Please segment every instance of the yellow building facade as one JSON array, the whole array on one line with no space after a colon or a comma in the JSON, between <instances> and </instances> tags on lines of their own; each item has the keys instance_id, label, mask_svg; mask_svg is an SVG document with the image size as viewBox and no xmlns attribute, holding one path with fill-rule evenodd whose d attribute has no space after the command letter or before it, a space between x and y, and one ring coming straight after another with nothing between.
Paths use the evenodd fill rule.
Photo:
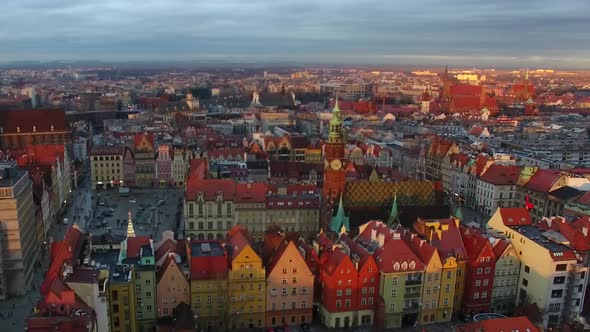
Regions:
<instances>
[{"instance_id":1,"label":"yellow building facade","mask_svg":"<svg viewBox=\"0 0 590 332\"><path fill-rule=\"evenodd\" d=\"M90 155L91 175L91 179L93 188L100 187L106 188L111 186L118 185L123 182L123 161L124 147L99 147L93 149Z\"/></svg>"},{"instance_id":2,"label":"yellow building facade","mask_svg":"<svg viewBox=\"0 0 590 332\"><path fill-rule=\"evenodd\" d=\"M229 317L228 326L233 330L240 328L257 328L264 327L265 323L266 299L266 271L261 258L253 249L250 244L245 229L235 226L228 234L227 244L233 249L233 252L228 254L231 258L231 268L228 273L229 305Z\"/></svg>"}]
</instances>

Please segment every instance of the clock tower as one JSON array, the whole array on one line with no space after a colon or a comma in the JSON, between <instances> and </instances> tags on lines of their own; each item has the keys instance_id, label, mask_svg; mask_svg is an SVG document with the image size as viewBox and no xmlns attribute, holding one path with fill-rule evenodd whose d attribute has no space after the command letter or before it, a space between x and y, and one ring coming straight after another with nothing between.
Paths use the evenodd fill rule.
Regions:
<instances>
[{"instance_id":1,"label":"clock tower","mask_svg":"<svg viewBox=\"0 0 590 332\"><path fill-rule=\"evenodd\" d=\"M328 139L323 148L324 162L324 175L323 190L322 190L324 198L332 199L336 199L343 193L345 184L345 177L346 173L344 169L345 146L342 136L342 119L341 112L338 106L338 97L336 97L335 105L332 111L332 116L329 125L329 134Z\"/></svg>"}]
</instances>

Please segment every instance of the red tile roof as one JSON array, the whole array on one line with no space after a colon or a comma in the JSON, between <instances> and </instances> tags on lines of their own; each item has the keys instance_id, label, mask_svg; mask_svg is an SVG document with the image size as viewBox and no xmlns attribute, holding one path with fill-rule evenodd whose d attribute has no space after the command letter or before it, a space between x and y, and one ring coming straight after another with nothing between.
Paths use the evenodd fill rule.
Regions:
<instances>
[{"instance_id":1,"label":"red tile roof","mask_svg":"<svg viewBox=\"0 0 590 332\"><path fill-rule=\"evenodd\" d=\"M64 161L64 155L65 145L61 144L37 144L33 145L28 145L27 148L17 152L17 161L18 165L23 167L30 165L39 165L51 167L55 164L57 160Z\"/></svg>"},{"instance_id":2,"label":"red tile roof","mask_svg":"<svg viewBox=\"0 0 590 332\"><path fill-rule=\"evenodd\" d=\"M575 201L576 203L581 204L586 206L590 206L590 191L585 193L581 196Z\"/></svg>"},{"instance_id":3,"label":"red tile roof","mask_svg":"<svg viewBox=\"0 0 590 332\"><path fill-rule=\"evenodd\" d=\"M469 131L468 135L476 136L479 137L482 133L484 130L484 128L480 126L473 126L471 130Z\"/></svg>"},{"instance_id":4,"label":"red tile roof","mask_svg":"<svg viewBox=\"0 0 590 332\"><path fill-rule=\"evenodd\" d=\"M463 110L480 109L480 104L481 100L479 96L462 96L458 97L454 97L451 102L451 108L454 108L453 107L458 110Z\"/></svg>"},{"instance_id":5,"label":"red tile roof","mask_svg":"<svg viewBox=\"0 0 590 332\"><path fill-rule=\"evenodd\" d=\"M127 238L127 258L135 258L139 257L141 252L141 248L146 245L149 246L151 241L150 237L146 236L135 236L137 237L133 237Z\"/></svg>"},{"instance_id":6,"label":"red tile roof","mask_svg":"<svg viewBox=\"0 0 590 332\"><path fill-rule=\"evenodd\" d=\"M232 247L231 255L233 255L229 258L233 261L245 247L251 244L249 236L247 231L243 226L237 225L228 230L226 244Z\"/></svg>"},{"instance_id":7,"label":"red tile roof","mask_svg":"<svg viewBox=\"0 0 590 332\"><path fill-rule=\"evenodd\" d=\"M169 254L160 268L157 272L157 282L159 283L160 280L168 270L169 269L176 269L180 270L180 267L176 261L175 256L174 254ZM182 275L184 276L184 272Z\"/></svg>"},{"instance_id":8,"label":"red tile roof","mask_svg":"<svg viewBox=\"0 0 590 332\"><path fill-rule=\"evenodd\" d=\"M541 330L532 323L528 318L524 317L510 317L508 318L492 319L484 320L479 322L466 325L459 327L459 331L464 332L498 332L519 331L540 332Z\"/></svg>"},{"instance_id":9,"label":"red tile roof","mask_svg":"<svg viewBox=\"0 0 590 332\"><path fill-rule=\"evenodd\" d=\"M424 220L420 219L414 224L414 228L418 234L422 235L429 241L431 245L437 248L440 254L442 260L449 257L466 258L467 254L464 245L463 240L455 219L449 218L450 219ZM426 222L439 222L439 228L431 227L426 227Z\"/></svg>"},{"instance_id":10,"label":"red tile roof","mask_svg":"<svg viewBox=\"0 0 590 332\"><path fill-rule=\"evenodd\" d=\"M228 268L228 264L227 253L220 241L213 240L211 241L191 241L189 248L196 245L199 246L205 243L209 243L211 247L215 247L220 249L220 251L205 255L196 255L192 252L190 258L191 280L208 280L220 278L224 278L227 276Z\"/></svg>"},{"instance_id":11,"label":"red tile roof","mask_svg":"<svg viewBox=\"0 0 590 332\"><path fill-rule=\"evenodd\" d=\"M237 183L236 186L236 197L235 202L240 203L264 203L266 200L266 196L269 190L267 183Z\"/></svg>"},{"instance_id":12,"label":"red tile roof","mask_svg":"<svg viewBox=\"0 0 590 332\"><path fill-rule=\"evenodd\" d=\"M512 208L499 208L498 210L505 226L519 226L530 225L532 224L532 220L528 211L527 208L521 207L514 207Z\"/></svg>"},{"instance_id":13,"label":"red tile roof","mask_svg":"<svg viewBox=\"0 0 590 332\"><path fill-rule=\"evenodd\" d=\"M461 234L465 248L469 261L475 262L479 260L482 252L486 247L488 247L493 250L489 241L487 237L482 234L481 230L474 228L461 226L460 228ZM491 258L495 260L494 256Z\"/></svg>"},{"instance_id":14,"label":"red tile roof","mask_svg":"<svg viewBox=\"0 0 590 332\"><path fill-rule=\"evenodd\" d=\"M44 132L58 132L69 131L64 110L60 109L38 109L34 110L22 110L0 111L0 122L2 126L4 134L17 134L17 127L20 128L20 133L33 133L33 126L35 126L35 132L39 133ZM53 131L51 128L53 125Z\"/></svg>"},{"instance_id":15,"label":"red tile roof","mask_svg":"<svg viewBox=\"0 0 590 332\"><path fill-rule=\"evenodd\" d=\"M514 166L507 166L501 165L493 164L481 175L480 180L495 185L517 185L518 181L522 167Z\"/></svg>"},{"instance_id":16,"label":"red tile roof","mask_svg":"<svg viewBox=\"0 0 590 332\"><path fill-rule=\"evenodd\" d=\"M145 151L153 151L154 149L154 139L153 135L145 133L142 134L138 134L134 135L134 144L135 150L136 152L140 151L144 151L144 146L142 146L144 141L148 142L146 147L145 145Z\"/></svg>"},{"instance_id":17,"label":"red tile roof","mask_svg":"<svg viewBox=\"0 0 590 332\"><path fill-rule=\"evenodd\" d=\"M199 180L187 182L185 197L188 200L195 200L198 193L202 192L206 201L215 200L218 194L221 193L224 200L234 200L236 189L236 182L232 179L206 179L204 180Z\"/></svg>"},{"instance_id":18,"label":"red tile roof","mask_svg":"<svg viewBox=\"0 0 590 332\"><path fill-rule=\"evenodd\" d=\"M590 251L590 217L585 216L579 218L573 222L567 222L564 218L554 217L550 219L545 218L538 223L538 227L547 230L553 230L558 232L570 242L567 246L577 251L582 252Z\"/></svg>"},{"instance_id":19,"label":"red tile roof","mask_svg":"<svg viewBox=\"0 0 590 332\"><path fill-rule=\"evenodd\" d=\"M476 96L479 98L483 92L483 88L482 86L466 84L453 84L450 89L450 93L452 97L461 96Z\"/></svg>"},{"instance_id":20,"label":"red tile roof","mask_svg":"<svg viewBox=\"0 0 590 332\"><path fill-rule=\"evenodd\" d=\"M365 246L374 241L379 241L379 237L383 237L383 246L376 249L373 255L381 271L385 273L390 273L408 271L416 271L424 269L424 264L402 238L402 230L393 230L383 223L375 221L370 221L356 240ZM375 235L373 239L373 231Z\"/></svg>"},{"instance_id":21,"label":"red tile roof","mask_svg":"<svg viewBox=\"0 0 590 332\"><path fill-rule=\"evenodd\" d=\"M346 264L346 261L348 261L348 264L352 265L350 257L341 249L336 247L334 250L325 251L323 254L321 259L323 263L322 263L321 267L328 275L332 275L337 269L341 264Z\"/></svg>"},{"instance_id":22,"label":"red tile roof","mask_svg":"<svg viewBox=\"0 0 590 332\"><path fill-rule=\"evenodd\" d=\"M78 258L80 255L84 241L82 232L76 224L73 224L67 231L64 237L64 240L53 243L51 249L51 263L45 276L45 278L41 286L41 294L46 294L55 280L61 277L62 270L65 263L72 265L74 264L73 260Z\"/></svg>"},{"instance_id":23,"label":"red tile roof","mask_svg":"<svg viewBox=\"0 0 590 332\"><path fill-rule=\"evenodd\" d=\"M510 244L510 242L504 239L496 239L493 244L493 249L496 260L500 259L500 258L504 252L508 247Z\"/></svg>"},{"instance_id":24,"label":"red tile roof","mask_svg":"<svg viewBox=\"0 0 590 332\"><path fill-rule=\"evenodd\" d=\"M526 188L537 192L541 192L546 193L550 190L553 185L562 175L557 171L540 169L535 172L528 182L525 186Z\"/></svg>"}]
</instances>

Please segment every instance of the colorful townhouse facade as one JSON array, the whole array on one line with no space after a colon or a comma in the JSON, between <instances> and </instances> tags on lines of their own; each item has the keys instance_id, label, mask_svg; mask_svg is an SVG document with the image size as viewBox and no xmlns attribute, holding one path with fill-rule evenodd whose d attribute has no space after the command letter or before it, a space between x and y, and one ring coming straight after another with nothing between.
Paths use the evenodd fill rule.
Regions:
<instances>
[{"instance_id":1,"label":"colorful townhouse facade","mask_svg":"<svg viewBox=\"0 0 590 332\"><path fill-rule=\"evenodd\" d=\"M267 269L266 284L266 317L265 326L274 326L295 325L305 323L311 323L313 318L313 307L314 275L304 259L294 241L288 241L282 238L278 245L273 249L273 253L266 264Z\"/></svg>"},{"instance_id":2,"label":"colorful townhouse facade","mask_svg":"<svg viewBox=\"0 0 590 332\"><path fill-rule=\"evenodd\" d=\"M480 229L470 227L460 226L461 234L468 258L465 279L465 287L463 297L462 312L471 317L478 313L490 312L492 305L492 298L496 261L493 249L488 239Z\"/></svg>"},{"instance_id":3,"label":"colorful townhouse facade","mask_svg":"<svg viewBox=\"0 0 590 332\"><path fill-rule=\"evenodd\" d=\"M266 270L261 257L257 254L252 245L246 229L239 226L235 226L227 233L226 246L230 264L228 274L228 286L230 302L229 307L229 325L231 329L242 328L259 328L264 327L265 323L266 307Z\"/></svg>"},{"instance_id":4,"label":"colorful townhouse facade","mask_svg":"<svg viewBox=\"0 0 590 332\"><path fill-rule=\"evenodd\" d=\"M230 325L230 306L228 288L228 258L226 250L222 243L217 240L192 240L187 243L187 248L190 271L190 286L191 308L194 313L198 313L197 324L201 330L212 331L227 329Z\"/></svg>"}]
</instances>

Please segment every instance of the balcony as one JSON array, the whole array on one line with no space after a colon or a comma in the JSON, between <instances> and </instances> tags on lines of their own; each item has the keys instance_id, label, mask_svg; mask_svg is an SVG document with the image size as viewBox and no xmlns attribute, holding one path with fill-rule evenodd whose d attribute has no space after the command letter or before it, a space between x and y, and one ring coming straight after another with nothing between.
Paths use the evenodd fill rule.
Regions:
<instances>
[{"instance_id":1,"label":"balcony","mask_svg":"<svg viewBox=\"0 0 590 332\"><path fill-rule=\"evenodd\" d=\"M416 298L420 298L421 297L421 293L419 292L406 292L404 295L404 299Z\"/></svg>"},{"instance_id":2,"label":"balcony","mask_svg":"<svg viewBox=\"0 0 590 332\"><path fill-rule=\"evenodd\" d=\"M407 279L405 283L406 286L418 285L422 284L422 282L421 278L417 278L419 279Z\"/></svg>"}]
</instances>

